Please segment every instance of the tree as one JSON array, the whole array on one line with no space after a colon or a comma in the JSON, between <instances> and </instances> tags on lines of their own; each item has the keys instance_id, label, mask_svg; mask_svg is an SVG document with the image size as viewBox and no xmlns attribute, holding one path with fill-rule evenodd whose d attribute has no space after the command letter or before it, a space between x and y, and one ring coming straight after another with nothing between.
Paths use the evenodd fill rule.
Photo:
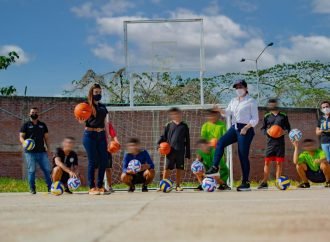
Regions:
<instances>
[{"instance_id":1,"label":"tree","mask_svg":"<svg viewBox=\"0 0 330 242\"><path fill-rule=\"evenodd\" d=\"M11 64L15 63L18 58L19 60L19 56L16 52L12 51L13 52L9 52L7 56L0 56L0 70L6 70ZM0 87L0 95L5 96L7 96L14 95L16 92L17 91L15 87L11 85L12 86L4 87Z\"/></svg>"},{"instance_id":2,"label":"tree","mask_svg":"<svg viewBox=\"0 0 330 242\"><path fill-rule=\"evenodd\" d=\"M270 68L258 71L260 79L259 85L260 97L260 105L265 105L268 99L272 97L279 98L283 106L290 107L318 107L320 101L330 97L330 64L326 63L307 61L304 61L293 64L280 64ZM136 73L129 76L134 82L134 104L139 105L148 104L153 105L186 104L200 104L200 82L199 78L184 77L166 72L163 73ZM249 84L249 89L250 93L253 97L257 96L256 89L257 75L256 71L249 71L245 73L228 73L211 77L204 78L204 97L205 103L217 103L226 104L234 95L232 84L236 79L245 79ZM94 71L89 70L80 81L73 81L73 88L66 93L74 93L87 87L94 82L99 83L110 95L110 103L129 103L129 82L123 74L124 69L119 70L121 71L108 73L104 75L97 75Z\"/></svg>"}]
</instances>

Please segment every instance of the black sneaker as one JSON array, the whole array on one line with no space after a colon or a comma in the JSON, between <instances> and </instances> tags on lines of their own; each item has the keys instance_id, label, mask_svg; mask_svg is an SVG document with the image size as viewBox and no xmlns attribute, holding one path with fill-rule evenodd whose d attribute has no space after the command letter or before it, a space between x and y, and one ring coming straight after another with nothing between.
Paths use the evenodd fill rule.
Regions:
<instances>
[{"instance_id":1,"label":"black sneaker","mask_svg":"<svg viewBox=\"0 0 330 242\"><path fill-rule=\"evenodd\" d=\"M327 181L325 184L325 188L330 188L330 181Z\"/></svg>"},{"instance_id":2,"label":"black sneaker","mask_svg":"<svg viewBox=\"0 0 330 242\"><path fill-rule=\"evenodd\" d=\"M220 190L224 191L225 190L231 190L231 186L230 188L225 182L224 184L220 184L217 189Z\"/></svg>"},{"instance_id":3,"label":"black sneaker","mask_svg":"<svg viewBox=\"0 0 330 242\"><path fill-rule=\"evenodd\" d=\"M34 190L30 190L30 192L33 196L34 195L36 194L36 190L32 189Z\"/></svg>"},{"instance_id":4,"label":"black sneaker","mask_svg":"<svg viewBox=\"0 0 330 242\"><path fill-rule=\"evenodd\" d=\"M237 191L251 191L250 184L250 182L242 182L240 186L237 187Z\"/></svg>"},{"instance_id":5,"label":"black sneaker","mask_svg":"<svg viewBox=\"0 0 330 242\"><path fill-rule=\"evenodd\" d=\"M65 188L64 192L70 194L74 194L67 188Z\"/></svg>"},{"instance_id":6,"label":"black sneaker","mask_svg":"<svg viewBox=\"0 0 330 242\"><path fill-rule=\"evenodd\" d=\"M142 188L142 192L148 192L148 186L147 185L143 185Z\"/></svg>"},{"instance_id":7,"label":"black sneaker","mask_svg":"<svg viewBox=\"0 0 330 242\"><path fill-rule=\"evenodd\" d=\"M135 190L135 185L131 185L128 190L128 192L134 192Z\"/></svg>"},{"instance_id":8,"label":"black sneaker","mask_svg":"<svg viewBox=\"0 0 330 242\"><path fill-rule=\"evenodd\" d=\"M197 185L199 186L194 189L196 191L203 191L202 185L200 184L201 185Z\"/></svg>"},{"instance_id":9,"label":"black sneaker","mask_svg":"<svg viewBox=\"0 0 330 242\"><path fill-rule=\"evenodd\" d=\"M212 166L211 168L206 171L205 175L208 176L213 176L218 175L219 171L219 167Z\"/></svg>"},{"instance_id":10,"label":"black sneaker","mask_svg":"<svg viewBox=\"0 0 330 242\"><path fill-rule=\"evenodd\" d=\"M268 189L268 183L267 182L264 182L260 183L260 184L257 189Z\"/></svg>"},{"instance_id":11,"label":"black sneaker","mask_svg":"<svg viewBox=\"0 0 330 242\"><path fill-rule=\"evenodd\" d=\"M310 183L308 182L304 182L306 183L302 183L297 186L297 188L310 188Z\"/></svg>"}]
</instances>

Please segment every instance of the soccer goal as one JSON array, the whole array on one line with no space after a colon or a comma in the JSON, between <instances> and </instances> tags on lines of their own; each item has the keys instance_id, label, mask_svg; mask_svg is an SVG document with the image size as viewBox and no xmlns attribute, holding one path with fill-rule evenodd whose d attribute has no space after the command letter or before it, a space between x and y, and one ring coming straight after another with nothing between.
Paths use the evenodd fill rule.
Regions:
<instances>
[{"instance_id":1,"label":"soccer goal","mask_svg":"<svg viewBox=\"0 0 330 242\"><path fill-rule=\"evenodd\" d=\"M116 107L110 106L108 108L113 124L117 131L119 140L123 143L130 137L136 137L140 139L142 148L148 150L155 164L156 174L154 183L158 183L162 177L164 166L164 157L159 155L157 148L157 143L163 131L165 124L169 121L167 111L169 107L165 106L147 106L125 107ZM196 144L201 135L201 126L205 121L204 110L212 107L212 105L183 105L178 106L183 112L183 120L188 124L190 131L190 138L192 159L188 162L185 163L185 169L183 179L183 181L189 188L195 185L197 181L190 168L192 163L196 157ZM122 169L122 161L124 153L124 149L122 151L113 155L113 180L114 184L120 183L120 176ZM226 158L231 171L228 183L232 186L233 182L231 149L228 147ZM175 175L171 178L175 180Z\"/></svg>"},{"instance_id":2,"label":"soccer goal","mask_svg":"<svg viewBox=\"0 0 330 242\"><path fill-rule=\"evenodd\" d=\"M146 20L124 21L124 44L125 66L125 73L130 83L130 92L129 94L130 106L134 106L134 88L137 82L142 81L139 78L141 73L150 73L151 75L157 73L174 73L186 77L198 76L200 80L200 101L198 104L204 105L203 81L203 77L205 69L204 50L204 38L203 19L169 19L165 20ZM156 78L153 82L157 82Z\"/></svg>"}]
</instances>

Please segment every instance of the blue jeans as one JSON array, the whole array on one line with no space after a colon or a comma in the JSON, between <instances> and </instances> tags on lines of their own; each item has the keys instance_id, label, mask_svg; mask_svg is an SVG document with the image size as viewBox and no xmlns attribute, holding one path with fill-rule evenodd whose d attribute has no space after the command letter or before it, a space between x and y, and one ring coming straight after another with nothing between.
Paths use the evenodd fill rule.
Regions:
<instances>
[{"instance_id":1,"label":"blue jeans","mask_svg":"<svg viewBox=\"0 0 330 242\"><path fill-rule=\"evenodd\" d=\"M330 143L325 143L327 144L321 144L322 150L325 152L327 161L330 163Z\"/></svg>"},{"instance_id":2,"label":"blue jeans","mask_svg":"<svg viewBox=\"0 0 330 242\"><path fill-rule=\"evenodd\" d=\"M50 165L48 157L48 154L45 152L31 153L33 152L25 152L25 157L27 164L28 176L28 180L31 191L36 189L35 184L35 180L36 164L40 164L39 165L41 169L44 174L45 179L48 189L50 189L52 183L50 175L51 169L50 170Z\"/></svg>"},{"instance_id":3,"label":"blue jeans","mask_svg":"<svg viewBox=\"0 0 330 242\"><path fill-rule=\"evenodd\" d=\"M103 182L106 166L108 161L107 144L106 136L104 131L100 132L90 131L85 131L83 137L83 144L85 149L87 153L88 161L88 183L90 188L95 188L95 167L96 159L99 159L98 176L97 183L97 187L100 188L103 186Z\"/></svg>"},{"instance_id":4,"label":"blue jeans","mask_svg":"<svg viewBox=\"0 0 330 242\"><path fill-rule=\"evenodd\" d=\"M244 136L240 134L241 129L246 125L244 124L237 124L237 131L233 125L228 131L227 131L225 135L220 138L217 144L213 162L213 166L219 167L220 161L224 154L225 148L230 145L237 142L238 144L238 153L241 165L242 173L242 181L245 182L249 181L250 165L249 156L250 146L252 142L253 138L255 134L253 128L250 128Z\"/></svg>"}]
</instances>

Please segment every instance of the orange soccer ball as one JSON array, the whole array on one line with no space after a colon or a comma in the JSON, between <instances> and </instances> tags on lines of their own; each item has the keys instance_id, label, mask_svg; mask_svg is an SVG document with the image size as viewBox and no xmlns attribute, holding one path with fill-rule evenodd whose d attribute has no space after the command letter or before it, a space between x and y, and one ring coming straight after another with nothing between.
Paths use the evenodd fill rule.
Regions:
<instances>
[{"instance_id":1,"label":"orange soccer ball","mask_svg":"<svg viewBox=\"0 0 330 242\"><path fill-rule=\"evenodd\" d=\"M85 120L89 119L92 113L92 109L90 105L86 103L79 103L79 104L75 106L74 113L74 114L76 118L81 120Z\"/></svg>"},{"instance_id":2,"label":"orange soccer ball","mask_svg":"<svg viewBox=\"0 0 330 242\"><path fill-rule=\"evenodd\" d=\"M120 149L121 148L120 144L114 141L111 141L108 145L108 152L113 153L117 153Z\"/></svg>"},{"instance_id":3,"label":"orange soccer ball","mask_svg":"<svg viewBox=\"0 0 330 242\"><path fill-rule=\"evenodd\" d=\"M171 148L170 144L166 142L163 142L159 144L159 148L158 150L161 155L168 155L170 153L171 149Z\"/></svg>"},{"instance_id":4,"label":"orange soccer ball","mask_svg":"<svg viewBox=\"0 0 330 242\"><path fill-rule=\"evenodd\" d=\"M216 147L218 140L219 139L213 138L209 141L209 145L214 148L216 148Z\"/></svg>"},{"instance_id":5,"label":"orange soccer ball","mask_svg":"<svg viewBox=\"0 0 330 242\"><path fill-rule=\"evenodd\" d=\"M282 136L283 134L283 130L281 126L277 125L273 125L267 130L267 134L271 137L274 138L278 138Z\"/></svg>"}]
</instances>

